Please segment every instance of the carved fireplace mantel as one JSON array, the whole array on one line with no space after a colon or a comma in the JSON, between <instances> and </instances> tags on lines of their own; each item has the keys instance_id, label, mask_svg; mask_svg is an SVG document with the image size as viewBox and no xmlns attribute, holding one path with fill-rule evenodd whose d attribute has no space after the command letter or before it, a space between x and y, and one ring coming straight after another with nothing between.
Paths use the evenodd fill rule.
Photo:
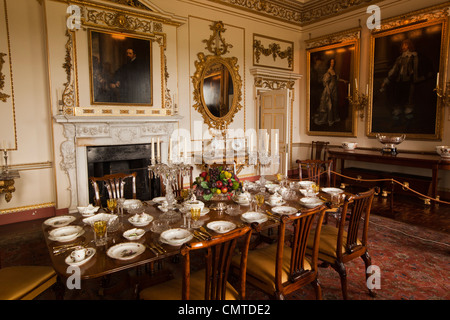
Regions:
<instances>
[{"instance_id":1,"label":"carved fireplace mantel","mask_svg":"<svg viewBox=\"0 0 450 320\"><path fill-rule=\"evenodd\" d=\"M69 212L75 212L78 206L86 206L89 202L89 181L87 165L87 159L86 146L106 146L151 143L151 137L160 138L161 144L161 155L163 163L167 160L168 152L169 138L179 122L182 118L181 116L137 117L122 117L118 116L98 117L87 117L58 115L54 117L55 122L63 125L64 133L66 140L62 142L60 147L62 159L60 165L61 169L68 175L70 185L71 199L71 203L69 207Z\"/></svg>"}]
</instances>

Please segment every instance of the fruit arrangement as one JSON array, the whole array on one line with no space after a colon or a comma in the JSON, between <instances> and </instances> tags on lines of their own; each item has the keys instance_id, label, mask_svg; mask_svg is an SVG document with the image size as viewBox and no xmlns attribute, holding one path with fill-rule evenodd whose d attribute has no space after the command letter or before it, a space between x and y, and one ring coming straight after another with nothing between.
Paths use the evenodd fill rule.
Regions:
<instances>
[{"instance_id":1,"label":"fruit arrangement","mask_svg":"<svg viewBox=\"0 0 450 320\"><path fill-rule=\"evenodd\" d=\"M235 192L242 189L242 184L239 179L236 175L228 171L223 169L223 167L211 167L208 172L204 171L196 178L194 183L195 189L195 193L196 197L203 197L204 200L207 201L211 200L214 195L226 195L230 199Z\"/></svg>"}]
</instances>

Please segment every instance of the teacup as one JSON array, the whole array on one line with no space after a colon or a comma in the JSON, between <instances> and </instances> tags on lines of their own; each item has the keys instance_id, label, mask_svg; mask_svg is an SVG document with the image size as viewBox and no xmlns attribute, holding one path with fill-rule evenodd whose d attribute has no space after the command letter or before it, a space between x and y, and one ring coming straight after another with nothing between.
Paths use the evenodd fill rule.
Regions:
<instances>
[{"instance_id":1,"label":"teacup","mask_svg":"<svg viewBox=\"0 0 450 320\"><path fill-rule=\"evenodd\" d=\"M242 193L238 195L237 194L236 199L239 203L240 202L248 201L249 199L247 194Z\"/></svg>"},{"instance_id":2,"label":"teacup","mask_svg":"<svg viewBox=\"0 0 450 320\"><path fill-rule=\"evenodd\" d=\"M84 260L86 256L86 249L84 248L80 249L78 249L73 251L70 255L73 260L73 261L78 262Z\"/></svg>"},{"instance_id":3,"label":"teacup","mask_svg":"<svg viewBox=\"0 0 450 320\"><path fill-rule=\"evenodd\" d=\"M342 145L343 149L346 150L353 150L357 147L357 143L349 142L343 142Z\"/></svg>"},{"instance_id":4,"label":"teacup","mask_svg":"<svg viewBox=\"0 0 450 320\"><path fill-rule=\"evenodd\" d=\"M273 195L269 197L268 201L270 205L274 205L279 204L282 202L282 196L278 195L279 196Z\"/></svg>"}]
</instances>

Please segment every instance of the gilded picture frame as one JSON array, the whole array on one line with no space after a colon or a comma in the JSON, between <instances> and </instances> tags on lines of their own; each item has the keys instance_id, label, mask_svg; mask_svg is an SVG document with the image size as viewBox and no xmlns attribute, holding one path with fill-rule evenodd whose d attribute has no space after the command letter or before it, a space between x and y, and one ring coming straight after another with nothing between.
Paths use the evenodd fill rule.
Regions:
<instances>
[{"instance_id":1,"label":"gilded picture frame","mask_svg":"<svg viewBox=\"0 0 450 320\"><path fill-rule=\"evenodd\" d=\"M366 132L367 136L376 136L377 133L391 135L406 134L407 139L440 140L442 135L443 105L435 90L439 83L444 83L447 62L448 46L447 13L445 9L437 9L432 11L423 11L412 13L407 17L397 17L383 22L381 30L375 30L371 35L370 91Z\"/></svg>"},{"instance_id":2,"label":"gilded picture frame","mask_svg":"<svg viewBox=\"0 0 450 320\"><path fill-rule=\"evenodd\" d=\"M354 93L355 83L359 83L359 66L360 28L346 31L307 41L307 107L306 118L308 135L325 136L341 136L356 137L357 116L356 111L349 102L348 97Z\"/></svg>"},{"instance_id":3,"label":"gilded picture frame","mask_svg":"<svg viewBox=\"0 0 450 320\"><path fill-rule=\"evenodd\" d=\"M87 3L82 5L81 28L66 29L65 61L63 65L66 75L62 97L62 114L70 116L85 116L89 117L102 116L171 116L174 112L174 105L173 96L168 88L168 81L172 68L167 65L166 51L167 41L167 36L163 29L168 24L170 28L178 26L181 22L159 18L155 16L136 14L133 10L109 8L93 3ZM119 52L122 48L112 43L103 42L99 44L95 44L92 37L92 32L120 37L126 42L133 44L141 42L150 49L143 51L141 45L141 54L147 52L149 66L150 70L145 77L150 80L150 100L140 102L133 98L122 101L115 101L100 99L94 89L94 75L95 71L93 55L99 54L99 50L118 50L114 58L118 65L126 58L126 48L124 53Z\"/></svg>"}]
</instances>

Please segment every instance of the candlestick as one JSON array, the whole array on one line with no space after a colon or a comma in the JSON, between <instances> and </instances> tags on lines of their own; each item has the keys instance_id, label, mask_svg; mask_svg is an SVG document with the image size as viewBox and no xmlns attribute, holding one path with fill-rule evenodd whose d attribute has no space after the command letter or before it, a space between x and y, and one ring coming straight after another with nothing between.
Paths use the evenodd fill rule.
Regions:
<instances>
[{"instance_id":1,"label":"candlestick","mask_svg":"<svg viewBox=\"0 0 450 320\"><path fill-rule=\"evenodd\" d=\"M265 134L265 150L267 154L269 150L269 135L266 131Z\"/></svg>"},{"instance_id":2,"label":"candlestick","mask_svg":"<svg viewBox=\"0 0 450 320\"><path fill-rule=\"evenodd\" d=\"M151 141L151 160L152 164L154 163L155 159L154 144L154 139L152 136Z\"/></svg>"},{"instance_id":3,"label":"candlestick","mask_svg":"<svg viewBox=\"0 0 450 320\"><path fill-rule=\"evenodd\" d=\"M160 139L158 136L157 141L157 158L159 162L161 158L160 149Z\"/></svg>"},{"instance_id":4,"label":"candlestick","mask_svg":"<svg viewBox=\"0 0 450 320\"><path fill-rule=\"evenodd\" d=\"M279 152L279 144L278 133L275 133L274 138L275 142L274 140L274 150L273 155L277 155Z\"/></svg>"},{"instance_id":5,"label":"candlestick","mask_svg":"<svg viewBox=\"0 0 450 320\"><path fill-rule=\"evenodd\" d=\"M437 73L436 88L439 89L439 72Z\"/></svg>"},{"instance_id":6,"label":"candlestick","mask_svg":"<svg viewBox=\"0 0 450 320\"><path fill-rule=\"evenodd\" d=\"M288 175L288 171L289 167L288 160L289 154L287 153L285 153L285 175L287 179Z\"/></svg>"},{"instance_id":7,"label":"candlestick","mask_svg":"<svg viewBox=\"0 0 450 320\"><path fill-rule=\"evenodd\" d=\"M355 89L358 90L357 80L355 77Z\"/></svg>"},{"instance_id":8,"label":"candlestick","mask_svg":"<svg viewBox=\"0 0 450 320\"><path fill-rule=\"evenodd\" d=\"M172 162L172 140L173 139L169 138L169 146L168 150L169 156L169 161Z\"/></svg>"}]
</instances>

